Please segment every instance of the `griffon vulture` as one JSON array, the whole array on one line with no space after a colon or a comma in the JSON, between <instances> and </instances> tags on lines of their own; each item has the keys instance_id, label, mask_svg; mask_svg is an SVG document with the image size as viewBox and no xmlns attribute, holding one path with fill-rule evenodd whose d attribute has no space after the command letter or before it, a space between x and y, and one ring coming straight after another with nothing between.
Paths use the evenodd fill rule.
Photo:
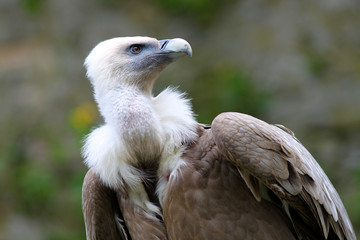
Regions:
<instances>
[{"instance_id":1,"label":"griffon vulture","mask_svg":"<svg viewBox=\"0 0 360 240\"><path fill-rule=\"evenodd\" d=\"M83 151L86 164L90 169L84 179L82 197L87 239L107 240L112 239L169 239L173 240L210 239L277 239L355 239L354 231L346 211L335 189L317 162L288 129L279 125L271 125L248 115L237 113L222 113L214 119L210 127L196 122L189 100L175 89L167 88L155 97L151 94L153 86L160 73L167 65L183 55L192 55L191 45L183 39L158 40L147 37L125 37L107 40L100 43L91 51L85 62L87 73L94 90L94 97L105 122L87 136Z\"/></svg>"}]
</instances>

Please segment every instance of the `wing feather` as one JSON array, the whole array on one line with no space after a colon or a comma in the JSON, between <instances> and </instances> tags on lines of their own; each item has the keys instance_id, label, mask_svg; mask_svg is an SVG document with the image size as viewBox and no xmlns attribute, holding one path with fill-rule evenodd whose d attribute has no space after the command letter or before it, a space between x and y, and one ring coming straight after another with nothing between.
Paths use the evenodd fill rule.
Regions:
<instances>
[{"instance_id":1,"label":"wing feather","mask_svg":"<svg viewBox=\"0 0 360 240\"><path fill-rule=\"evenodd\" d=\"M117 201L116 193L111 189L104 185L97 174L91 168L87 173L84 179L82 193L82 204L85 223L87 240L106 239L113 240L117 239L122 240L126 240L130 239L128 233L124 224L124 220Z\"/></svg>"},{"instance_id":2,"label":"wing feather","mask_svg":"<svg viewBox=\"0 0 360 240\"><path fill-rule=\"evenodd\" d=\"M160 240L167 240L167 235L165 227L162 221L156 217L148 213L128 198L127 194L120 190L114 191L103 183L98 174L91 168L86 175L83 183L82 200L87 239L92 240L104 239L109 240L147 239L151 240L155 239Z\"/></svg>"},{"instance_id":3,"label":"wing feather","mask_svg":"<svg viewBox=\"0 0 360 240\"><path fill-rule=\"evenodd\" d=\"M296 138L290 130L280 125L274 126L248 115L237 113L223 113L215 118L212 125L212 130L216 144L217 144L225 156L238 167L239 171L256 199L259 199L258 192L251 189L255 185L250 182L250 176L254 177L263 184L274 192L282 201L287 201L294 210L303 211L302 213L297 213L304 219L308 218L305 212L310 212L318 223L324 238L328 238L330 227L340 239L356 239L350 220L338 194L331 183L317 162Z\"/></svg>"}]
</instances>

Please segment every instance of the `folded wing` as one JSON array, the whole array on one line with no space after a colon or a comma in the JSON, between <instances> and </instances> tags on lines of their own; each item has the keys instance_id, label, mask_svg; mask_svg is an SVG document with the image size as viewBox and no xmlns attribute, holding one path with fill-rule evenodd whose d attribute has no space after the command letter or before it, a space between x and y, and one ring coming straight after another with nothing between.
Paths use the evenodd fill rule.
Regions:
<instances>
[{"instance_id":1,"label":"folded wing","mask_svg":"<svg viewBox=\"0 0 360 240\"><path fill-rule=\"evenodd\" d=\"M125 226L123 217L120 210L116 195L116 192L104 185L99 176L91 169L87 173L84 179L82 194L82 202L86 231L87 240L103 239L116 240L114 239L125 240L130 239Z\"/></svg>"},{"instance_id":2,"label":"folded wing","mask_svg":"<svg viewBox=\"0 0 360 240\"><path fill-rule=\"evenodd\" d=\"M237 113L223 113L215 118L212 125L212 130L216 144L227 157L237 168L256 199L259 201L268 194L277 196L293 223L299 237L306 239L311 239L311 235L315 234L325 239L356 239L350 220L338 194L318 163L294 136L291 131L281 126L274 126L248 115ZM315 232L320 228L322 232Z\"/></svg>"},{"instance_id":3,"label":"folded wing","mask_svg":"<svg viewBox=\"0 0 360 240\"><path fill-rule=\"evenodd\" d=\"M128 240L132 239L167 240L167 234L163 222L157 218L147 213L128 198L127 194L120 190L114 191L103 183L98 175L90 168L84 179L82 195L82 203L86 230L87 240Z\"/></svg>"}]
</instances>

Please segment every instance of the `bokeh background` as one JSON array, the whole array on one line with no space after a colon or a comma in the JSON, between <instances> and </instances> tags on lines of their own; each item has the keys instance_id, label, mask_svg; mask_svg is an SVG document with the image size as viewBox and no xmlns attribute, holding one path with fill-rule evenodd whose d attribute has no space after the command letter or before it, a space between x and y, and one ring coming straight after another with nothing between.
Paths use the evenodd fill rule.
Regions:
<instances>
[{"instance_id":1,"label":"bokeh background","mask_svg":"<svg viewBox=\"0 0 360 240\"><path fill-rule=\"evenodd\" d=\"M358 235L360 228L360 12L360 2L356 0L319 0L315 1L259 0L156 0L149 1L90 0L0 0L0 240L23 240L65 240L86 239L81 209L81 187L86 168L82 162L80 150L84 136L94 127L102 123L92 98L92 90L85 76L83 60L98 41L118 36L149 35L159 39L181 37L189 41L194 49L193 59L183 58L165 70L158 81L154 90L155 94L168 85L178 86L192 98L199 122L209 123L221 111L235 111L247 113L272 123L280 123L290 128L317 159L337 189L347 209Z\"/></svg>"}]
</instances>

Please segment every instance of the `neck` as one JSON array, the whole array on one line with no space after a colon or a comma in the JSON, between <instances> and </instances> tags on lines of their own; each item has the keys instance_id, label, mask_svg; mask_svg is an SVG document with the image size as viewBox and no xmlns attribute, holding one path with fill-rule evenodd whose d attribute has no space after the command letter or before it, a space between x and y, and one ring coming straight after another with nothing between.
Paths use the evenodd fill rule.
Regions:
<instances>
[{"instance_id":1,"label":"neck","mask_svg":"<svg viewBox=\"0 0 360 240\"><path fill-rule=\"evenodd\" d=\"M162 92L155 98L143 93L137 89L122 87L114 88L98 99L101 114L104 116L106 129L110 129L110 136L116 140L111 145L117 144L120 146L114 148L118 149L123 156L119 158L135 167L143 165L151 165L154 161L158 161L165 148L171 153L176 148L180 147L185 143L193 142L197 136L197 123L194 118L191 109L190 102L180 93L168 88Z\"/></svg>"},{"instance_id":2,"label":"neck","mask_svg":"<svg viewBox=\"0 0 360 240\"><path fill-rule=\"evenodd\" d=\"M151 89L145 92L133 85L127 85L123 84L121 85L115 85L105 91L99 91L95 90L95 99L98 104L100 112L104 119L106 123L110 123L118 120L119 115L123 115L125 110L136 106L137 103L139 108L141 104L142 106L141 102L146 105L151 101Z\"/></svg>"},{"instance_id":3,"label":"neck","mask_svg":"<svg viewBox=\"0 0 360 240\"><path fill-rule=\"evenodd\" d=\"M142 184L144 177L139 170L147 166L153 166L157 172L157 178L162 180L161 186L158 190L159 197L164 195L167 182L167 176L181 165L181 156L185 144L195 141L197 137L197 123L194 118L189 101L180 93L168 88L155 97L145 94L137 89L120 87L108 92L105 98L101 98L98 102L106 123L101 127L95 130L87 137L83 152L87 165L93 168L105 183L113 189L122 188L129 189L129 193L133 194L132 199L140 206L153 211L151 205L147 205L148 200L142 198L140 193L146 192Z\"/></svg>"},{"instance_id":4,"label":"neck","mask_svg":"<svg viewBox=\"0 0 360 240\"><path fill-rule=\"evenodd\" d=\"M106 124L113 126L117 134L128 150L131 164L135 166L148 165L152 165L154 161L157 161L161 153L162 149L161 145L164 140L163 133L159 119L152 105L152 97L135 88L129 87L121 87L109 92L103 102L104 103L101 107L101 111L105 119Z\"/></svg>"},{"instance_id":5,"label":"neck","mask_svg":"<svg viewBox=\"0 0 360 240\"><path fill-rule=\"evenodd\" d=\"M169 88L165 90L155 98L151 96L151 92L154 80L148 77L146 83L142 85L135 85L127 84L127 81L123 81L123 84L116 84L104 91L100 91L95 87L95 97L98 103L100 111L106 123L114 127L117 134L126 144L131 149L142 146L143 150L143 154L138 153L132 156L137 162L141 156L148 158L154 158L159 156L164 141L170 141L173 145L178 147L184 143L193 141L196 136L196 128L197 124L193 116L190 103L182 94Z\"/></svg>"}]
</instances>

